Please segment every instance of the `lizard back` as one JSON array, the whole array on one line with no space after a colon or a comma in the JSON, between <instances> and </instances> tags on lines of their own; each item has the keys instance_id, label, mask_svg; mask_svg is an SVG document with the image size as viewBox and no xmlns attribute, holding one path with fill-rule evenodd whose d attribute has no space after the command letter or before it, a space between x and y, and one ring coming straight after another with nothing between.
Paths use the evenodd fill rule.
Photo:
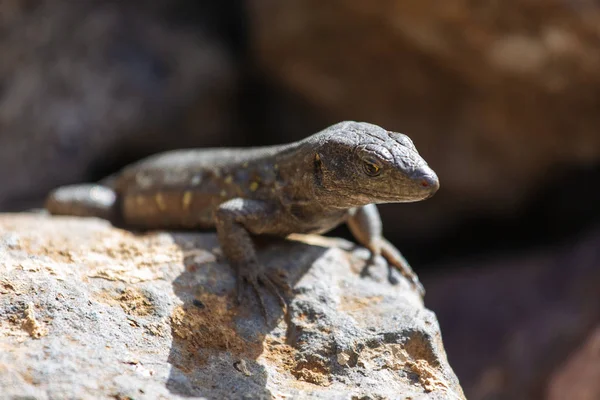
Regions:
<instances>
[{"instance_id":1,"label":"lizard back","mask_svg":"<svg viewBox=\"0 0 600 400\"><path fill-rule=\"evenodd\" d=\"M272 200L276 193L278 170L275 155L281 153L287 146L273 146L264 148L210 149L196 149L171 151L146 158L124 169L114 182L114 188L120 199L121 213L125 223L142 228L190 228L209 228L214 226L214 212L221 202L237 197Z\"/></svg>"}]
</instances>

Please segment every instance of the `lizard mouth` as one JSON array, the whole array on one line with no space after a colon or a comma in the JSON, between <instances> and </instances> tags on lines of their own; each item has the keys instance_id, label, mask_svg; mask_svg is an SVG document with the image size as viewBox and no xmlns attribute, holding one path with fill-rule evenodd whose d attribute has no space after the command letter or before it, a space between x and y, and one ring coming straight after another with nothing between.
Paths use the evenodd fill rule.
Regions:
<instances>
[{"instance_id":1,"label":"lizard mouth","mask_svg":"<svg viewBox=\"0 0 600 400\"><path fill-rule=\"evenodd\" d=\"M434 193L411 193L410 195L387 192L377 192L374 196L374 192L360 192L362 196L364 196L371 201L375 200L382 202L400 202L404 203L415 202L427 199L433 196Z\"/></svg>"}]
</instances>

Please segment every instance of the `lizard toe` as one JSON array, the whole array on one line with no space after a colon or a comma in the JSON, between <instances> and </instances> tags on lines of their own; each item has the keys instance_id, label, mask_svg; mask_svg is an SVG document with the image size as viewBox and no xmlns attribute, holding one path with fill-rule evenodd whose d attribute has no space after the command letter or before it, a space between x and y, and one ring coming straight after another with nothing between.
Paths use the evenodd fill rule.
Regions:
<instances>
[{"instance_id":1,"label":"lizard toe","mask_svg":"<svg viewBox=\"0 0 600 400\"><path fill-rule=\"evenodd\" d=\"M244 303L244 301L247 283L244 278L240 277L238 277L236 284L236 305L239 306Z\"/></svg>"},{"instance_id":2,"label":"lizard toe","mask_svg":"<svg viewBox=\"0 0 600 400\"><path fill-rule=\"evenodd\" d=\"M287 274L281 270L277 269L268 275L268 276L272 283L282 291L285 293L290 292L292 288L287 279Z\"/></svg>"},{"instance_id":3,"label":"lizard toe","mask_svg":"<svg viewBox=\"0 0 600 400\"><path fill-rule=\"evenodd\" d=\"M403 270L399 269L395 266L391 264L388 264L388 280L390 284L395 285L399 283L398 279L394 276L393 271L397 270L408 280L410 284L417 293L423 298L426 292L424 287L417 276L413 273L409 273Z\"/></svg>"},{"instance_id":4,"label":"lizard toe","mask_svg":"<svg viewBox=\"0 0 600 400\"><path fill-rule=\"evenodd\" d=\"M262 272L242 272L238 273L237 286L237 302L238 306L247 302L248 289L251 289L254 295L257 299L260 305L261 312L266 324L270 319L270 314L268 313L263 294L263 290L267 290L271 294L276 297L284 312L287 312L287 303L285 299L282 295L276 278L262 271L262 268L256 268L250 268L245 271L260 271Z\"/></svg>"},{"instance_id":5,"label":"lizard toe","mask_svg":"<svg viewBox=\"0 0 600 400\"><path fill-rule=\"evenodd\" d=\"M267 290L277 298L280 305L284 311L284 313L287 313L287 303L285 299L280 292L278 285L275 283L269 275L264 274L259 277L261 282L267 289Z\"/></svg>"},{"instance_id":6,"label":"lizard toe","mask_svg":"<svg viewBox=\"0 0 600 400\"><path fill-rule=\"evenodd\" d=\"M388 263L388 282L393 285L397 285L399 282L396 276L395 277L393 272L397 269L394 266Z\"/></svg>"},{"instance_id":7,"label":"lizard toe","mask_svg":"<svg viewBox=\"0 0 600 400\"><path fill-rule=\"evenodd\" d=\"M264 318L266 324L269 320L269 315L265 304L264 299L259 286L258 284L258 280L259 279L256 278L249 280L250 285L251 285L256 297L258 300L260 304L261 312Z\"/></svg>"}]
</instances>

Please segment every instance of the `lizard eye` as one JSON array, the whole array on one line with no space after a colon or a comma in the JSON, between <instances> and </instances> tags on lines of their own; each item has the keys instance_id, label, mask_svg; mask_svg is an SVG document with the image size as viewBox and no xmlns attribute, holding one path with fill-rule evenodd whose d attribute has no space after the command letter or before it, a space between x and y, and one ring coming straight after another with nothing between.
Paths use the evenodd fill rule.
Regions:
<instances>
[{"instance_id":1,"label":"lizard eye","mask_svg":"<svg viewBox=\"0 0 600 400\"><path fill-rule=\"evenodd\" d=\"M380 166L379 166L375 163L371 161L365 161L364 160L363 165L364 172L368 175L372 177L378 176L380 174L381 170Z\"/></svg>"}]
</instances>

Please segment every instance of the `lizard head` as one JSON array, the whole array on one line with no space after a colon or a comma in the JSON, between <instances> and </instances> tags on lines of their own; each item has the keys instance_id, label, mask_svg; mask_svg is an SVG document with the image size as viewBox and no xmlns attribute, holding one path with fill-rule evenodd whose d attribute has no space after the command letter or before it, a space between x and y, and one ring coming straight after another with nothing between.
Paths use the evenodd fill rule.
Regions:
<instances>
[{"instance_id":1,"label":"lizard head","mask_svg":"<svg viewBox=\"0 0 600 400\"><path fill-rule=\"evenodd\" d=\"M327 128L318 138L319 143L315 159L315 169L318 183L328 194L334 194L336 198L345 199L346 204L360 205L374 203L415 202L426 199L434 195L439 188L439 181L436 174L419 154L410 138L404 134L388 131L376 125L361 122L345 121Z\"/></svg>"}]
</instances>

